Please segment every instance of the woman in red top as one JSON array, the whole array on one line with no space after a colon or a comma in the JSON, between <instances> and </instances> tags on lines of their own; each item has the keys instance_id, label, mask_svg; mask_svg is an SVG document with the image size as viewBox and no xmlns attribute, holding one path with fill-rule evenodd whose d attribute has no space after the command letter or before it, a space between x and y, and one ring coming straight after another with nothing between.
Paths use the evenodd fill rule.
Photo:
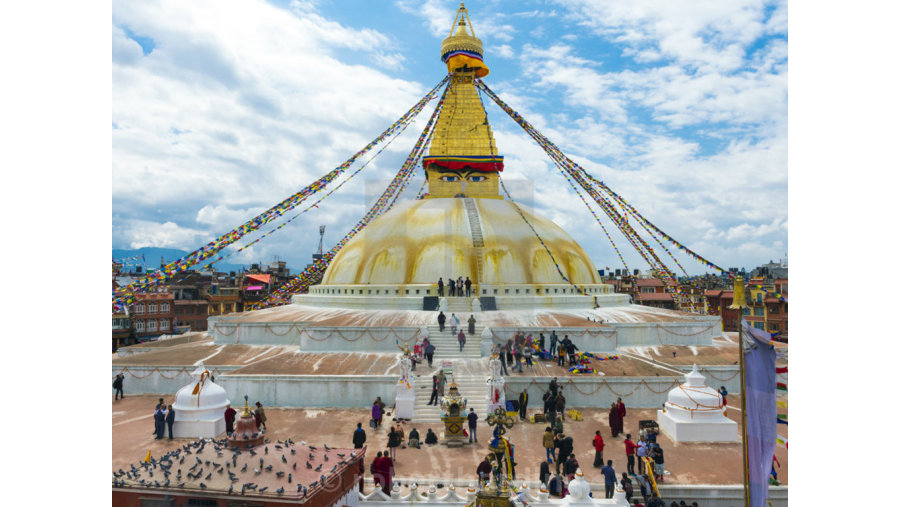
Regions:
<instances>
[{"instance_id":1,"label":"woman in red top","mask_svg":"<svg viewBox=\"0 0 900 507\"><path fill-rule=\"evenodd\" d=\"M603 466L603 450L605 445L598 429L595 433L595 436L593 440L593 445L596 452L594 461L593 465L596 469Z\"/></svg>"}]
</instances>

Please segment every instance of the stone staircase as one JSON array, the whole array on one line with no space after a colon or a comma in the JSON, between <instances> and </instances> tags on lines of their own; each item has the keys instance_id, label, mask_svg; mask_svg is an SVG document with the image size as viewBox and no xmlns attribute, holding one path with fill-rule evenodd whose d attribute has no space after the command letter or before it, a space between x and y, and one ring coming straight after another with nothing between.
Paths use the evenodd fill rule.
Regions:
<instances>
[{"instance_id":1,"label":"stone staircase","mask_svg":"<svg viewBox=\"0 0 900 507\"><path fill-rule=\"evenodd\" d=\"M428 326L429 340L436 348L433 365L436 372L439 368L441 362L464 358L474 359L481 358L481 334L484 328L476 323L474 336L469 336L467 324L464 321L463 316L457 313L466 336L466 343L461 353L457 336L451 333L450 326L446 325L443 332L439 332L439 326L436 324ZM450 315L448 312L447 316L449 321ZM427 362L424 367L427 369Z\"/></svg>"},{"instance_id":2,"label":"stone staircase","mask_svg":"<svg viewBox=\"0 0 900 507\"><path fill-rule=\"evenodd\" d=\"M473 198L464 198L464 205L466 210L471 232L476 261L476 281L483 281L483 265L484 267L483 251L484 243L482 230L480 224L480 218L477 207Z\"/></svg>"},{"instance_id":3,"label":"stone staircase","mask_svg":"<svg viewBox=\"0 0 900 507\"><path fill-rule=\"evenodd\" d=\"M480 423L487 415L487 401L488 389L485 377L458 377L454 376L453 380L457 383L461 396L467 399L466 414L469 408L474 408L479 417ZM431 374L421 376L417 378L415 397L415 411L412 423L440 423L440 407L433 405L427 405L431 395ZM440 367L436 358L434 373L438 371ZM439 435L443 429L433 428ZM448 393L449 382L445 388L445 394ZM420 428L420 433L424 434L424 430Z\"/></svg>"}]
</instances>

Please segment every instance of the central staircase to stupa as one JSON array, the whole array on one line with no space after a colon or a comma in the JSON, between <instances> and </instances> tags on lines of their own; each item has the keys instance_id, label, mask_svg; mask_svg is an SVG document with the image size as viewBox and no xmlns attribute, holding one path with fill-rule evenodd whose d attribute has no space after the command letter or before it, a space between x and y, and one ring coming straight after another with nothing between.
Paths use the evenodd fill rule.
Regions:
<instances>
[{"instance_id":1,"label":"central staircase to stupa","mask_svg":"<svg viewBox=\"0 0 900 507\"><path fill-rule=\"evenodd\" d=\"M450 325L446 325L443 332L440 331L438 325L430 325L427 327L429 335L429 340L435 347L434 366L437 370L442 360L464 359L469 358L474 359L481 358L481 336L484 326L475 325L475 333L470 336L468 332L468 325L465 321L468 317L468 313L464 319L462 315L456 314L460 319L462 328L466 335L466 343L462 351L459 350L459 345L457 335L452 333ZM446 314L449 322L451 314ZM427 370L427 362L425 366Z\"/></svg>"},{"instance_id":2,"label":"central staircase to stupa","mask_svg":"<svg viewBox=\"0 0 900 507\"><path fill-rule=\"evenodd\" d=\"M458 376L452 375L452 380L456 382L461 396L467 400L466 414L473 407L481 422L487 417L487 404L488 388L485 377L479 376ZM417 378L415 390L415 410L411 423L441 423L440 406L428 405L431 396L432 384L431 374L424 374ZM441 366L435 357L435 364L434 375L440 370ZM445 395L448 391L450 380L448 380L445 389ZM440 434L441 430L437 428L431 428ZM421 434L425 432L420 429Z\"/></svg>"}]
</instances>

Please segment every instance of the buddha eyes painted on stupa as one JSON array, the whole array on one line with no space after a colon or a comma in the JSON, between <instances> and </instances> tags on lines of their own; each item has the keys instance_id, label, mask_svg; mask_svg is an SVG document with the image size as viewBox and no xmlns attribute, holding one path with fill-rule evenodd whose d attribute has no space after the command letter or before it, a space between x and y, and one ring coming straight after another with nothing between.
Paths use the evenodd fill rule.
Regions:
<instances>
[{"instance_id":1,"label":"buddha eyes painted on stupa","mask_svg":"<svg viewBox=\"0 0 900 507\"><path fill-rule=\"evenodd\" d=\"M485 181L489 178L480 171L470 171L466 172L458 172L442 173L438 180L445 182L450 183L458 182L463 180L469 182L476 183Z\"/></svg>"}]
</instances>

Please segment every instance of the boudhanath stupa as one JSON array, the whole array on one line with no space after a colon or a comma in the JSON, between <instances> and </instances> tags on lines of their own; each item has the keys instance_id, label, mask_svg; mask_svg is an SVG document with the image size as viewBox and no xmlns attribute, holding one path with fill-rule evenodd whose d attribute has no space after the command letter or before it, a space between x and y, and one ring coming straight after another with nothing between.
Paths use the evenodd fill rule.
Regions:
<instances>
[{"instance_id":1,"label":"boudhanath stupa","mask_svg":"<svg viewBox=\"0 0 900 507\"><path fill-rule=\"evenodd\" d=\"M554 376L566 392L567 408L608 409L619 397L631 408L676 410L685 403L673 392L687 374L687 389L694 389L691 366L716 381L716 386L703 388L703 394L721 384L734 393L740 392L735 342L723 334L721 318L698 311L669 310L636 304L602 280L595 262L569 233L536 210L510 197L501 176L518 169L506 165L483 103L481 79L489 75L481 40L477 38L465 8L460 7L449 36L441 43L440 56L447 69L446 87L429 128L434 125L421 162L428 188L413 199L396 201L337 246L318 282L292 295L287 304L208 318L208 332L121 348L112 363L112 374L127 372L128 394L154 393L168 396L201 382L216 395L203 401L217 407L231 400L249 399L268 408L357 409L364 416L378 396L395 410L394 416L441 429L441 404L429 404L432 376L444 372L469 407L483 415L526 392L530 410L540 409L542 394ZM568 338L592 360L588 371L536 358L523 372L501 373L493 351L519 333L550 341L551 333ZM624 493L618 491L612 500L588 499L588 488L580 469L569 504L625 504ZM436 348L433 364L409 362L408 353L427 338ZM460 279L471 281L468 293L451 295L437 283ZM367 498L388 503L408 498L376 491ZM450 325L455 316L467 338L461 349ZM183 390L175 410L178 415L196 400ZM544 490L532 501L552 504ZM437 322L440 311L449 319L443 331ZM463 498L451 489L447 503Z\"/></svg>"},{"instance_id":2,"label":"boudhanath stupa","mask_svg":"<svg viewBox=\"0 0 900 507\"><path fill-rule=\"evenodd\" d=\"M403 349L411 350L426 337L437 349L432 370L420 363L411 380L446 367L471 406L483 413L488 405L491 349L517 333L568 336L580 350L602 357L641 347L708 347L723 334L720 317L631 304L630 296L618 293L602 281L594 261L569 233L539 212L501 192L504 164L502 149L496 142L476 81L488 75L481 40L476 37L464 8L440 49L450 77L423 165L428 189L415 200L402 201L372 221L338 250L318 284L310 286L307 293L293 295L290 304L210 318L205 340L154 344L124 348L113 362L113 371L154 369L158 373L128 382L138 392L174 392L188 381L189 369L202 359L231 400L249 397L271 407L369 407L376 396L395 401ZM555 370L538 361L530 376L505 377L506 400L525 390L534 401L543 394L531 384L532 377L543 383L557 375L579 387L568 392L568 406L606 406L622 392L632 407L659 407L681 371L671 370L668 375L584 375ZM477 322L461 352L448 327L440 333L437 318L439 309L460 319L464 331L471 316ZM439 421L439 409L426 405L429 392L418 389L412 420ZM437 282L460 278L472 280L470 295L439 295ZM597 390L600 382L614 383L622 389ZM733 380L728 389L738 390Z\"/></svg>"}]
</instances>

